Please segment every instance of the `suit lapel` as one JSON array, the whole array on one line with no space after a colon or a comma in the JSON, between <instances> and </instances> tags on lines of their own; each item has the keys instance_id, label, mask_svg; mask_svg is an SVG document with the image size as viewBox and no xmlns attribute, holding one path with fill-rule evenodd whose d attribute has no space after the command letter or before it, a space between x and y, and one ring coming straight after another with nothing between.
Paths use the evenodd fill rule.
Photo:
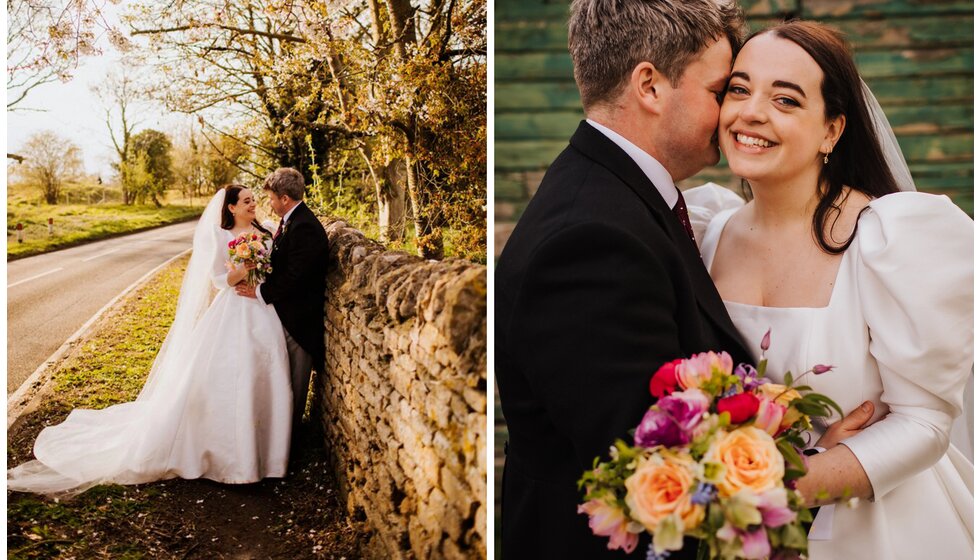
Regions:
<instances>
[{"instance_id":1,"label":"suit lapel","mask_svg":"<svg viewBox=\"0 0 980 560\"><path fill-rule=\"evenodd\" d=\"M677 248L690 275L699 306L717 327L740 345L747 356L751 356L742 337L733 324L699 253L688 237L684 228L653 184L631 157L595 128L583 121L570 141L571 145L588 157L605 167L622 180L625 185L647 206L655 220L663 227Z\"/></svg>"}]
</instances>

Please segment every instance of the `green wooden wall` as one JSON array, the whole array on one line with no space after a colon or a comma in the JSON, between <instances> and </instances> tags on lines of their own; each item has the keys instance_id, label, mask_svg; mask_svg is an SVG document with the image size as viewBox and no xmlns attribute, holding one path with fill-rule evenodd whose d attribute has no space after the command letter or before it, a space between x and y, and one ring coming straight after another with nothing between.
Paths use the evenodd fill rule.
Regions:
<instances>
[{"instance_id":1,"label":"green wooden wall","mask_svg":"<svg viewBox=\"0 0 980 560\"><path fill-rule=\"evenodd\" d=\"M742 5L752 31L792 15L828 23L844 31L854 46L859 69L888 116L920 190L947 194L963 209L973 215L973 2L943 0L743 0ZM583 115L572 74L572 64L567 51L567 1L495 0L495 133L494 142L495 252L497 256L551 161L564 147ZM682 187L700 184L708 180L731 186L738 184L723 162L682 183ZM499 490L503 443L507 434L498 403L495 407L496 486Z\"/></svg>"}]
</instances>

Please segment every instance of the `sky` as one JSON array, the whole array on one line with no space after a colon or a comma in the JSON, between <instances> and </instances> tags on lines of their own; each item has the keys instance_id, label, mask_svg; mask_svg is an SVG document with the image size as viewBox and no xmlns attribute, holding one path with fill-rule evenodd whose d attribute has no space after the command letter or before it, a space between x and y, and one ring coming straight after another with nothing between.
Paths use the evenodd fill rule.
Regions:
<instances>
[{"instance_id":1,"label":"sky","mask_svg":"<svg viewBox=\"0 0 980 560\"><path fill-rule=\"evenodd\" d=\"M116 157L105 121L105 110L102 102L91 89L93 85L101 83L110 71L120 65L121 55L104 39L99 44L104 54L98 56L82 58L70 82L55 81L35 88L17 106L36 110L8 111L6 115L7 133L7 153L16 153L32 134L46 129L54 131L76 143L82 149L86 173L100 175L105 181L114 174L110 166ZM187 118L183 116L168 114L160 107L144 107L135 118L140 122L135 131L150 128L168 132ZM116 8L112 3L107 3L106 9Z\"/></svg>"}]
</instances>

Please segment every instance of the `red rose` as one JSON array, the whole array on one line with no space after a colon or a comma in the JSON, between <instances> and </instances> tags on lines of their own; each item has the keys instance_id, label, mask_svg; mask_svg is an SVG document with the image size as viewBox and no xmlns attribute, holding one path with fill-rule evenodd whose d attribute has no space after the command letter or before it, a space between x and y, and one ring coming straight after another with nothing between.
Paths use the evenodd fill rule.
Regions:
<instances>
[{"instance_id":1,"label":"red rose","mask_svg":"<svg viewBox=\"0 0 980 560\"><path fill-rule=\"evenodd\" d=\"M649 388L651 395L658 399L664 396L671 394L677 387L677 382L675 374L675 369L682 361L680 358L671 362L666 363L659 368L655 374L651 377Z\"/></svg>"},{"instance_id":2,"label":"red rose","mask_svg":"<svg viewBox=\"0 0 980 560\"><path fill-rule=\"evenodd\" d=\"M760 401L753 393L744 392L720 399L717 405L718 413L729 412L732 424L738 424L744 422L755 415L759 409Z\"/></svg>"}]
</instances>

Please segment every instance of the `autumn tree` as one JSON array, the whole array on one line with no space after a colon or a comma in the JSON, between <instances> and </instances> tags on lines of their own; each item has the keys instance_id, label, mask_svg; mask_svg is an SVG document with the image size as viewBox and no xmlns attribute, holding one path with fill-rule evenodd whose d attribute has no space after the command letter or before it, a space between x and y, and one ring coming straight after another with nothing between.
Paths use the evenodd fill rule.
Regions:
<instances>
[{"instance_id":1,"label":"autumn tree","mask_svg":"<svg viewBox=\"0 0 980 560\"><path fill-rule=\"evenodd\" d=\"M20 151L24 157L22 164L25 177L40 189L47 204L57 204L64 184L77 178L83 173L82 153L80 148L69 140L58 135L54 132L46 130L32 135L22 147Z\"/></svg>"}]
</instances>

